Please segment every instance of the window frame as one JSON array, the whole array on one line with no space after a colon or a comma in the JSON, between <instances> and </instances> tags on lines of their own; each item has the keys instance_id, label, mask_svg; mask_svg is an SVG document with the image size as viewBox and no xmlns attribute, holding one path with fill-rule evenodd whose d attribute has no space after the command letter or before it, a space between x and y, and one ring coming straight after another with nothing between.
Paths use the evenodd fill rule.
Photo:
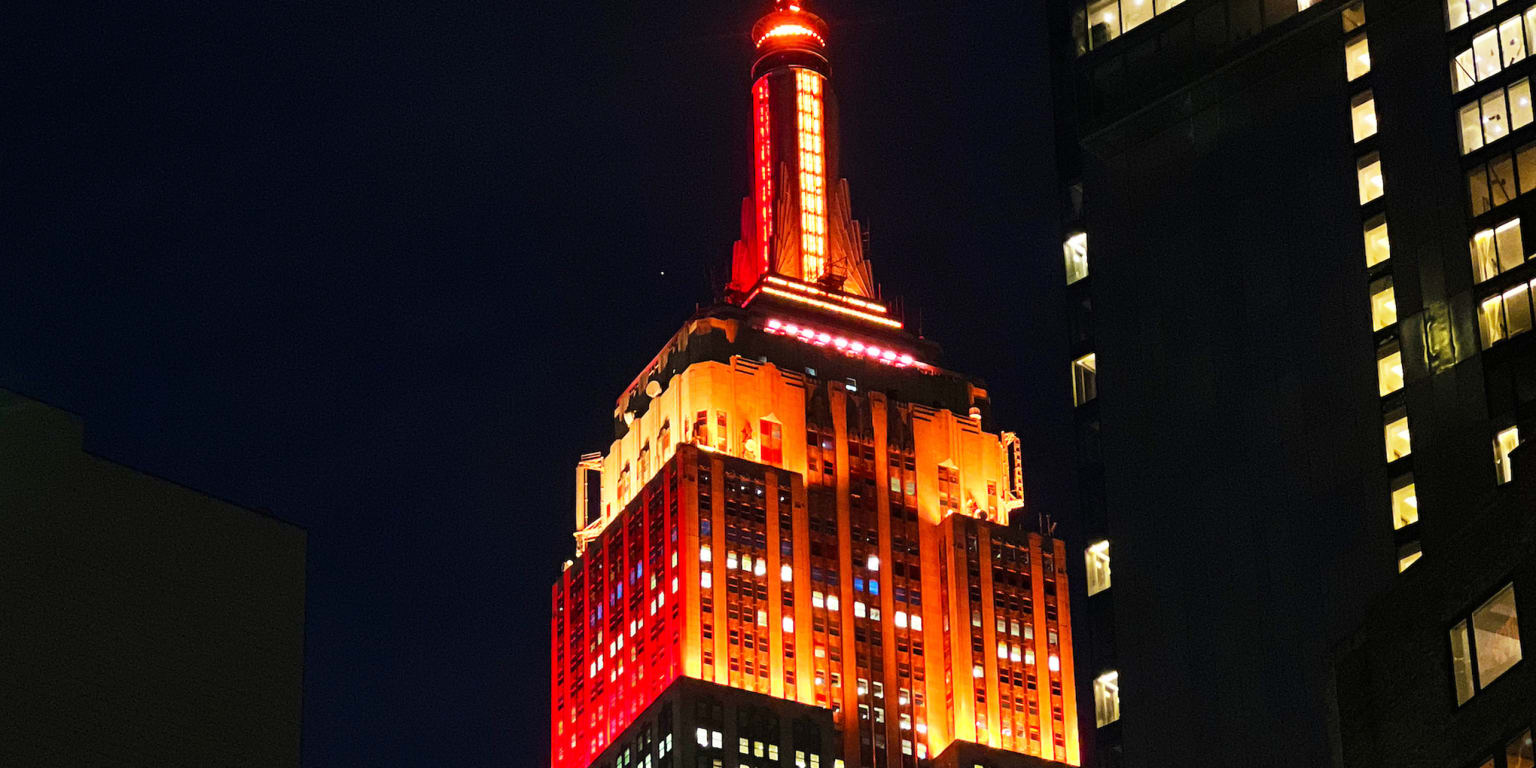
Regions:
<instances>
[{"instance_id":1,"label":"window frame","mask_svg":"<svg viewBox=\"0 0 1536 768\"><path fill-rule=\"evenodd\" d=\"M1521 657L1486 684L1482 681L1476 651L1476 633L1473 616L1507 589L1512 590L1516 612L1516 630L1520 629L1518 592L1514 573L1510 572L1495 580L1497 586L1484 592L1472 602L1470 607L1457 613L1442 626L1445 656L1449 663L1449 695L1453 712L1459 712L1464 707L1476 700L1478 696L1499 679L1504 679L1523 664L1526 656L1526 639L1522 636L1520 640ZM1453 638L1457 627L1465 625L1467 635L1467 660L1472 684L1471 693L1464 701L1458 700Z\"/></svg>"}]
</instances>

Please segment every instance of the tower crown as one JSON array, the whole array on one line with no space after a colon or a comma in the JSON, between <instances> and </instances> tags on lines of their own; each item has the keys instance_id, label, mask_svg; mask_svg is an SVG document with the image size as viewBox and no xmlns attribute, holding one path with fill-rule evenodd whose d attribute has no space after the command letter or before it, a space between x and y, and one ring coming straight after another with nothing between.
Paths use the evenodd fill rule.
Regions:
<instances>
[{"instance_id":1,"label":"tower crown","mask_svg":"<svg viewBox=\"0 0 1536 768\"><path fill-rule=\"evenodd\" d=\"M757 55L753 64L753 194L743 202L740 240L734 246L729 299L744 306L762 294L793 300L847 317L864 317L882 325L891 325L863 252L863 233L852 218L847 183L838 177L837 109L830 82L827 23L798 4L781 0L752 27L751 38Z\"/></svg>"}]
</instances>

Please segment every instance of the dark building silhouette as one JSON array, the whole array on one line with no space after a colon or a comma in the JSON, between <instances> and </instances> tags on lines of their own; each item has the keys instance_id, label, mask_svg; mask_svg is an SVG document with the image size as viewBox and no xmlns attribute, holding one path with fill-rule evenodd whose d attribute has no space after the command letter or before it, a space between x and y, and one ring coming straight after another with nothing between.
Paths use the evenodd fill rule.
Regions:
<instances>
[{"instance_id":1,"label":"dark building silhouette","mask_svg":"<svg viewBox=\"0 0 1536 768\"><path fill-rule=\"evenodd\" d=\"M1074 548L1074 625L1088 764L1127 765L1324 765L1338 751L1329 738L1333 652L1369 615L1428 599L1436 610L1397 617L1406 622L1448 622L1489 595L1453 590L1416 598L1422 568L1471 584L1470 558L1505 532L1471 524L1511 495L1509 453L1530 430L1536 371L1523 221L1536 221L1536 138L1529 88L1536 21L1522 2L1238 0L1063 0L1052 11L1066 309L1071 319L1070 353L1060 362L1078 432L1078 513L1061 529ZM1448 641L1440 640L1438 686L1453 705Z\"/></svg>"},{"instance_id":2,"label":"dark building silhouette","mask_svg":"<svg viewBox=\"0 0 1536 768\"><path fill-rule=\"evenodd\" d=\"M85 453L80 422L69 414L0 389L0 692L0 766L298 766L303 660L306 534L297 527Z\"/></svg>"}]
</instances>

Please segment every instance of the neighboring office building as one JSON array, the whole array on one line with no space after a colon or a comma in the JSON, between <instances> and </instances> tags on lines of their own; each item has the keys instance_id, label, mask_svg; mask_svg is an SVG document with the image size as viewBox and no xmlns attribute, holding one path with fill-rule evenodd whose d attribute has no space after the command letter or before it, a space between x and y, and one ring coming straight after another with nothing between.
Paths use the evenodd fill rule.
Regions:
<instances>
[{"instance_id":1,"label":"neighboring office building","mask_svg":"<svg viewBox=\"0 0 1536 768\"><path fill-rule=\"evenodd\" d=\"M1330 649L1354 630L1369 603L1438 558L1452 574L1467 551L1473 511L1497 505L1511 452L1536 410L1536 342L1527 287L1536 277L1520 222L1535 221L1536 140L1528 78L1536 69L1536 9L1523 2L1240 0L1062 0L1053 18L1066 293L1073 337L1062 364L1063 402L1071 398L1079 432L1081 514L1063 522L1072 546L1082 707L1115 698L1086 749L1103 765L1219 764L1240 753L1248 766L1323 764L1331 758L1326 732Z\"/></svg>"},{"instance_id":2,"label":"neighboring office building","mask_svg":"<svg viewBox=\"0 0 1536 768\"><path fill-rule=\"evenodd\" d=\"M1361 629L1341 647L1335 659L1337 706L1334 725L1340 768L1534 768L1532 730L1536 723L1536 673L1532 666L1536 643L1536 520L1536 451L1526 447L1514 453L1514 480L1506 486L1503 497L1480 509L1469 509L1461 531L1443 544L1444 557L1426 558L1403 575L1389 595L1374 604Z\"/></svg>"},{"instance_id":3,"label":"neighboring office building","mask_svg":"<svg viewBox=\"0 0 1536 768\"><path fill-rule=\"evenodd\" d=\"M303 666L306 533L299 528L83 452L80 421L66 413L0 389L0 692L0 764L32 767L110 765L201 766L298 766Z\"/></svg>"},{"instance_id":4,"label":"neighboring office building","mask_svg":"<svg viewBox=\"0 0 1536 768\"><path fill-rule=\"evenodd\" d=\"M828 76L826 24L798 6L780 1L753 31L754 190L745 207L725 300L696 313L620 396L615 411L615 440L605 454L586 456L577 470L576 553L552 591L551 757L555 768L583 768L603 756L676 680L691 677L828 710L847 766L893 768L954 758L975 741L1005 753L1079 762L1068 595L1062 542L1021 527L1023 492L1017 438L990 425L988 393L975 380L936 366L937 347L909 333L880 297L837 170L836 111Z\"/></svg>"}]
</instances>

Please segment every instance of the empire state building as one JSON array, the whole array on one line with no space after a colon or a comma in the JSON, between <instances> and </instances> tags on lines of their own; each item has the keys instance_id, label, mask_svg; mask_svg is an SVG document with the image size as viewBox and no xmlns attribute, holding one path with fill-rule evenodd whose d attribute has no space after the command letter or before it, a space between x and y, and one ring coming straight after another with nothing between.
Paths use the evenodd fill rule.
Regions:
<instances>
[{"instance_id":1,"label":"empire state building","mask_svg":"<svg viewBox=\"0 0 1536 768\"><path fill-rule=\"evenodd\" d=\"M576 468L575 553L551 591L551 760L554 768L722 768L782 766L801 768L1079 764L1079 751L1064 544L1027 526L1018 439L991 424L988 392L975 379L940 367L938 347L910 333L881 298L838 166L837 113L829 67L829 26L803 7L780 0L752 29L752 185L731 257L731 281L717 303L695 313L621 393L614 410L614 439L604 452L585 455Z\"/></svg>"}]
</instances>

